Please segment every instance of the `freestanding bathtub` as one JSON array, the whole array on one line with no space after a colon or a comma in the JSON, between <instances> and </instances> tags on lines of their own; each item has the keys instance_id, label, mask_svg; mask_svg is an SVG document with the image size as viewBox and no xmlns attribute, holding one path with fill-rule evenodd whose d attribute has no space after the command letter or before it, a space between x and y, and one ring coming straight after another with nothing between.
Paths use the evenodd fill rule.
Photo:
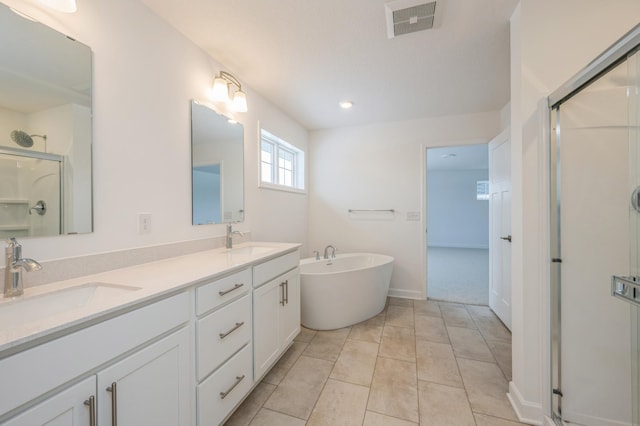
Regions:
<instances>
[{"instance_id":1,"label":"freestanding bathtub","mask_svg":"<svg viewBox=\"0 0 640 426\"><path fill-rule=\"evenodd\" d=\"M394 258L386 255L366 253L348 253L337 255L333 260L309 258L300 260L301 294L301 312L302 324L308 328L318 330L330 330L345 327L368 319L380 313L384 308L390 283Z\"/></svg>"}]
</instances>

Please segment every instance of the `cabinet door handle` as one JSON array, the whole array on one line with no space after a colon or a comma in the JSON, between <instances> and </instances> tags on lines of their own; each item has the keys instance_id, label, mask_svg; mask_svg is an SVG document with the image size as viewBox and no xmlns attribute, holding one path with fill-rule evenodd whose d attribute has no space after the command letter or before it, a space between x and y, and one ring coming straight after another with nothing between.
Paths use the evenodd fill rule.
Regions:
<instances>
[{"instance_id":1,"label":"cabinet door handle","mask_svg":"<svg viewBox=\"0 0 640 426\"><path fill-rule=\"evenodd\" d=\"M279 302L283 307L285 303L284 296L284 282L283 282L279 284L280 290L281 288L280 295L280 300Z\"/></svg>"},{"instance_id":2,"label":"cabinet door handle","mask_svg":"<svg viewBox=\"0 0 640 426\"><path fill-rule=\"evenodd\" d=\"M96 413L95 396L91 395L88 399L84 401L84 405L87 405L89 408L89 422L90 426L96 426Z\"/></svg>"},{"instance_id":3,"label":"cabinet door handle","mask_svg":"<svg viewBox=\"0 0 640 426\"><path fill-rule=\"evenodd\" d=\"M227 294L244 286L244 283L237 283L231 288L227 290L219 291L219 295L222 296L226 295Z\"/></svg>"},{"instance_id":4,"label":"cabinet door handle","mask_svg":"<svg viewBox=\"0 0 640 426\"><path fill-rule=\"evenodd\" d=\"M236 322L234 327L232 328L228 331L224 333L220 333L219 335L220 339L223 339L236 330L246 323L243 321L241 322Z\"/></svg>"},{"instance_id":5,"label":"cabinet door handle","mask_svg":"<svg viewBox=\"0 0 640 426\"><path fill-rule=\"evenodd\" d=\"M117 384L118 383L114 382L110 386L106 388L107 392L110 392L112 396L112 426L117 426Z\"/></svg>"},{"instance_id":6,"label":"cabinet door handle","mask_svg":"<svg viewBox=\"0 0 640 426\"><path fill-rule=\"evenodd\" d=\"M285 288L285 304L288 304L288 280L285 280L285 284L284 282Z\"/></svg>"},{"instance_id":7,"label":"cabinet door handle","mask_svg":"<svg viewBox=\"0 0 640 426\"><path fill-rule=\"evenodd\" d=\"M220 392L220 396L222 400L223 399L227 397L233 390L245 377L245 375L241 375L243 376L236 376L236 381L228 390L224 392Z\"/></svg>"}]
</instances>

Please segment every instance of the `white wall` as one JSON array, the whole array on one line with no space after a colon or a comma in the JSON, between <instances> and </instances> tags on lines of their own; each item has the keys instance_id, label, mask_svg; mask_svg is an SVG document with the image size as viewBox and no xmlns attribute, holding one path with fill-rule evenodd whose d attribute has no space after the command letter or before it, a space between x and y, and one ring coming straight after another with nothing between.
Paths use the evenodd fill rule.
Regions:
<instances>
[{"instance_id":1,"label":"white wall","mask_svg":"<svg viewBox=\"0 0 640 426\"><path fill-rule=\"evenodd\" d=\"M543 412L548 412L548 357L548 276L545 271L549 264L546 222L547 211L543 206L547 199L545 157L542 149L545 139L542 129L544 118L538 111L539 102L583 68L600 53L640 21L640 3L635 0L618 0L605 4L598 0L522 0L511 19L511 125L513 198L512 203L512 276L513 378L510 395L522 417L541 422Z\"/></svg>"},{"instance_id":2,"label":"white wall","mask_svg":"<svg viewBox=\"0 0 640 426\"><path fill-rule=\"evenodd\" d=\"M428 231L427 238L429 247L480 248L489 249L488 233L489 227L489 200L477 200L476 181L487 181L489 177L489 170L436 170L427 172L427 193Z\"/></svg>"},{"instance_id":3,"label":"white wall","mask_svg":"<svg viewBox=\"0 0 640 426\"><path fill-rule=\"evenodd\" d=\"M421 212L426 204L425 190L426 173L425 169L426 147L451 146L485 143L500 132L500 114L495 112L470 115L434 118L316 131L310 133L310 154L313 159L310 174L309 231L309 250L321 250L330 243L343 252L369 251L392 255L395 259L390 294L398 296L421 298L426 297L425 235L426 221L407 221L407 212ZM347 209L395 209L395 213L349 214Z\"/></svg>"},{"instance_id":4,"label":"white wall","mask_svg":"<svg viewBox=\"0 0 640 426\"><path fill-rule=\"evenodd\" d=\"M93 51L93 127L94 233L84 235L27 239L23 243L25 254L38 260L45 260L224 235L224 225L191 226L191 202L190 99L206 100L215 74L224 67L191 43L137 1L127 0L96 0L79 2L77 14L69 15L53 12L32 1L5 0L6 4L33 16L48 25L90 46ZM257 121L261 121L291 143L303 149L307 149L307 131L247 86L242 85L248 97L249 112L236 117L245 125L245 222L236 226L240 230L251 231L254 239L305 243L307 224L307 196L261 190L257 188L258 143ZM137 212L150 212L152 216L152 233L137 235Z\"/></svg>"}]
</instances>

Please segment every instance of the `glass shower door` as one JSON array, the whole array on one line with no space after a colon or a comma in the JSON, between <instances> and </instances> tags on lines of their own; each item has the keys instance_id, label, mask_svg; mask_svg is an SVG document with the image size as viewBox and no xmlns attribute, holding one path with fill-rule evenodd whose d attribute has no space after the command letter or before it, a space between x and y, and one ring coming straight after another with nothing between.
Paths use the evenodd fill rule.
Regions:
<instances>
[{"instance_id":1,"label":"glass shower door","mask_svg":"<svg viewBox=\"0 0 640 426\"><path fill-rule=\"evenodd\" d=\"M554 319L553 342L557 350L553 354L553 408L557 424L570 423L588 426L606 426L639 425L639 362L638 347L640 327L638 310L640 305L640 155L638 85L640 68L637 54L624 57L588 83L564 98L554 106L552 124L556 131L552 143L552 162L557 166L552 174L556 201L552 213L552 223L558 235L552 255L555 286L552 290ZM611 280L612 273L621 275Z\"/></svg>"}]
</instances>

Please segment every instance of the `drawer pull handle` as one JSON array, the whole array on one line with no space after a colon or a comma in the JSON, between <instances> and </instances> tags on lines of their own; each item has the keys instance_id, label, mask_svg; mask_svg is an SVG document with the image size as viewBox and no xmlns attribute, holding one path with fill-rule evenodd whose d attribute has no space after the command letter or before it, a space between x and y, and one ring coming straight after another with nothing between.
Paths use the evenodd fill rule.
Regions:
<instances>
[{"instance_id":1,"label":"drawer pull handle","mask_svg":"<svg viewBox=\"0 0 640 426\"><path fill-rule=\"evenodd\" d=\"M236 382L225 392L220 392L220 396L222 400L223 399L227 397L233 390L245 377L245 375L241 375L243 376L236 376Z\"/></svg>"},{"instance_id":2,"label":"drawer pull handle","mask_svg":"<svg viewBox=\"0 0 640 426\"><path fill-rule=\"evenodd\" d=\"M90 426L96 426L96 413L95 396L91 395L88 399L84 401L84 405L87 405L89 408L89 422Z\"/></svg>"},{"instance_id":3,"label":"drawer pull handle","mask_svg":"<svg viewBox=\"0 0 640 426\"><path fill-rule=\"evenodd\" d=\"M219 291L219 295L222 296L223 296L227 294L244 286L244 283L240 283L236 284L231 288L227 290L221 291Z\"/></svg>"},{"instance_id":4,"label":"drawer pull handle","mask_svg":"<svg viewBox=\"0 0 640 426\"><path fill-rule=\"evenodd\" d=\"M223 339L232 333L243 325L244 325L245 322L243 321L241 322L237 322L236 321L235 326L225 333L220 333L219 335L220 339Z\"/></svg>"},{"instance_id":5,"label":"drawer pull handle","mask_svg":"<svg viewBox=\"0 0 640 426\"><path fill-rule=\"evenodd\" d=\"M112 411L111 409L112 417L112 426L117 426L117 384L118 383L114 382L110 386L106 388L107 392L110 392L112 395Z\"/></svg>"}]
</instances>

